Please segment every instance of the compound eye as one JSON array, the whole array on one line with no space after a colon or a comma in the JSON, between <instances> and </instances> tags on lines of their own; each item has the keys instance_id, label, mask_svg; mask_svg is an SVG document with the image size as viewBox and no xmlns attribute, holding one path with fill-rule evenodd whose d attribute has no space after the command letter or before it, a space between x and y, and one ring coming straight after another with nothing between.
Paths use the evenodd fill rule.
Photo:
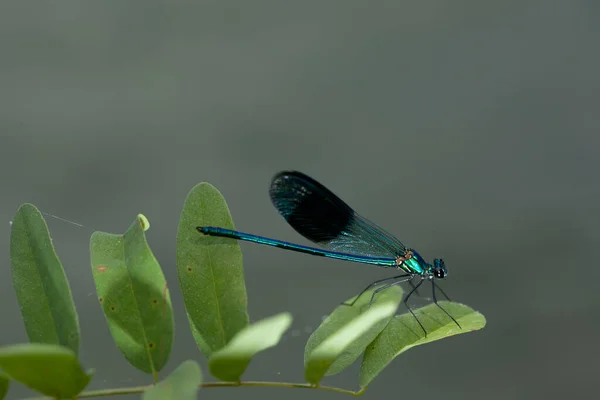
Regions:
<instances>
[{"instance_id":1,"label":"compound eye","mask_svg":"<svg viewBox=\"0 0 600 400\"><path fill-rule=\"evenodd\" d=\"M445 273L444 273L443 269L439 268L439 269L434 270L434 275L436 278L443 279L445 277Z\"/></svg>"}]
</instances>

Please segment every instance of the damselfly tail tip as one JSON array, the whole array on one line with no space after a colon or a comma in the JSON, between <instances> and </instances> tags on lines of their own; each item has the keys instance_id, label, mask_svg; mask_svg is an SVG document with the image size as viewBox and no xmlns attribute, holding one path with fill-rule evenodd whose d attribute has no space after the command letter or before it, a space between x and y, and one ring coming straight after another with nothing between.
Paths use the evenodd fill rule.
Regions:
<instances>
[{"instance_id":1,"label":"damselfly tail tip","mask_svg":"<svg viewBox=\"0 0 600 400\"><path fill-rule=\"evenodd\" d=\"M196 226L196 230L199 230L197 231L203 234L206 234L206 227L202 226L198 226L197 228Z\"/></svg>"}]
</instances>

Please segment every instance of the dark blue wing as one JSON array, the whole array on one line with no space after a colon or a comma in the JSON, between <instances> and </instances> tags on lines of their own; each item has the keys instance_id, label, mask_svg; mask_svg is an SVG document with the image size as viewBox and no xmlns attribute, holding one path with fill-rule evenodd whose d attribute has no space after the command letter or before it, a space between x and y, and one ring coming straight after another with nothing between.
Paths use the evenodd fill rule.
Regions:
<instances>
[{"instance_id":1,"label":"dark blue wing","mask_svg":"<svg viewBox=\"0 0 600 400\"><path fill-rule=\"evenodd\" d=\"M273 203L279 212L296 231L309 240L324 248L335 251L358 255L378 257L389 257L404 256L407 250L404 245L392 235L360 215L327 188L318 182L304 174L294 171L285 171L277 174L273 179L270 189L270 196Z\"/></svg>"}]
</instances>

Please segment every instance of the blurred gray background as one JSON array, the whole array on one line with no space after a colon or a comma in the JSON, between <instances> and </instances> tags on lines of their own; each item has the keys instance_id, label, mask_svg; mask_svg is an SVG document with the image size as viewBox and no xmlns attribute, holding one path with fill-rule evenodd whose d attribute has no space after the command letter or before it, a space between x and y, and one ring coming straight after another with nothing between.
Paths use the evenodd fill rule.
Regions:
<instances>
[{"instance_id":1,"label":"blurred gray background","mask_svg":"<svg viewBox=\"0 0 600 400\"><path fill-rule=\"evenodd\" d=\"M177 327L175 345L165 374L190 357L207 366L190 334L174 265L176 227L186 193L198 182L209 181L223 192L239 230L305 243L272 208L267 192L271 177L282 169L299 169L324 183L362 214L386 228L428 259L443 256L451 274L443 286L452 298L482 311L489 321L484 330L415 348L395 360L371 385L364 399L538 399L587 398L597 392L600 317L598 249L600 138L600 7L597 1L510 1L498 2L423 0L419 1L237 1L155 2L3 1L0 7L0 213L3 266L0 270L1 345L27 340L10 278L9 223L21 202L33 202L43 211L83 224L83 228L48 217L53 240L71 283L83 335L82 360L97 371L90 389L148 384L150 378L130 367L114 345L97 300L89 264L88 241L92 230L122 233L140 211L152 224L148 239L170 283ZM286 310L294 313L294 324L281 345L254 358L244 379L303 382L303 347L312 329L340 302L389 272L375 267L330 260L244 243L245 273L252 321ZM200 398L299 399L343 399L344 395L317 391L251 388L205 389ZM358 363L345 372L322 383L356 389ZM14 384L10 399L33 394Z\"/></svg>"}]
</instances>

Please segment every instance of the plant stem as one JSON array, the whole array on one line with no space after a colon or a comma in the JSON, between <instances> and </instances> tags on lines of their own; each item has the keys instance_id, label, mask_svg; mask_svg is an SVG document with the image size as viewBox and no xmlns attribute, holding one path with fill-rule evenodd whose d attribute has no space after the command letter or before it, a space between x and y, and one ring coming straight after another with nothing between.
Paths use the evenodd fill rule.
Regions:
<instances>
[{"instance_id":1,"label":"plant stem","mask_svg":"<svg viewBox=\"0 0 600 400\"><path fill-rule=\"evenodd\" d=\"M275 382L253 381L243 381L239 382L210 382L201 384L200 388L235 387L268 387L291 388L295 388L312 389L330 391L355 396L359 396L363 394L366 389L364 388L358 391L354 391L330 386L318 386L305 383ZM126 388L106 389L85 391L80 393L77 397L78 399L100 397L105 397L121 395L141 394L151 386L141 386ZM27 400L42 400L48 398L31 398Z\"/></svg>"},{"instance_id":2,"label":"plant stem","mask_svg":"<svg viewBox=\"0 0 600 400\"><path fill-rule=\"evenodd\" d=\"M256 387L269 387L292 388L296 388L313 389L331 391L348 395L359 396L364 393L365 389L356 392L346 389L328 386L319 386L303 383L277 382L249 381L243 381L239 382L214 382L201 384L201 388L222 387L235 387L239 386Z\"/></svg>"}]
</instances>

